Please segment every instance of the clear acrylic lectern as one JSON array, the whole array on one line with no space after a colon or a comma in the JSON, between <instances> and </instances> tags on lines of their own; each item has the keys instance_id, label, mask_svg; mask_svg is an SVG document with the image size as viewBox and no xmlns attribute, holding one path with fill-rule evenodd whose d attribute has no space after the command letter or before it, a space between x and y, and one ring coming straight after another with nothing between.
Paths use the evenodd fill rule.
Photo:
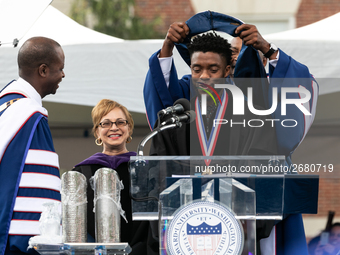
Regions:
<instances>
[{"instance_id":1,"label":"clear acrylic lectern","mask_svg":"<svg viewBox=\"0 0 340 255\"><path fill-rule=\"evenodd\" d=\"M218 245L223 239L223 235L214 235L191 233L189 228L200 227L207 229L217 222L210 224L207 215L196 214L203 219L185 223L187 228L183 228L180 240L192 240L185 243L181 249L176 251L171 248L171 239L176 240L176 231L169 236L169 228L180 212L184 211L183 219L192 219L188 215L203 211L207 208L212 212L217 211L209 207L217 205L226 209L225 213L218 212L218 215L230 213L231 217L236 219L241 230L240 236L242 244L242 250L235 249L236 254L256 254L256 220L282 220L284 213L291 213L284 208L291 208L285 198L285 185L295 179L289 178L285 166L285 156L215 156L211 157L193 156L159 156L155 157L147 156L131 157L130 164L131 187L133 219L138 220L159 220L160 254L170 254L190 252L197 252L201 250L214 250L222 249L223 245ZM316 203L312 201L307 208L299 208L298 212L303 213L315 211L317 206L317 198ZM186 207L193 207L192 211L184 212ZM316 181L312 181L310 187L315 188ZM175 242L175 246L181 244ZM219 230L223 231L223 226Z\"/></svg>"}]
</instances>

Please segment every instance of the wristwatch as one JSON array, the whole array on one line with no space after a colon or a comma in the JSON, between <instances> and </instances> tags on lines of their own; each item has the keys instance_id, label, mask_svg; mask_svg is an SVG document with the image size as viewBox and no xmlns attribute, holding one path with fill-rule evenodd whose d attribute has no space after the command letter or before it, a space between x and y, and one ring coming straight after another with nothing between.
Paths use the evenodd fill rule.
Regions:
<instances>
[{"instance_id":1,"label":"wristwatch","mask_svg":"<svg viewBox=\"0 0 340 255\"><path fill-rule=\"evenodd\" d=\"M269 58L270 58L271 55L279 49L272 43L270 43L270 48L268 52L264 54L264 57Z\"/></svg>"}]
</instances>

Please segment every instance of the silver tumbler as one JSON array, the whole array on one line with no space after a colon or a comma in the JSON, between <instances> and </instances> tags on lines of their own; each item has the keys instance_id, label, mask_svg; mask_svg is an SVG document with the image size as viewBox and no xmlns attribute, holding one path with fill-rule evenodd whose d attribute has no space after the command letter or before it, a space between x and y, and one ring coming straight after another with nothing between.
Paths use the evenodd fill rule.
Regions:
<instances>
[{"instance_id":1,"label":"silver tumbler","mask_svg":"<svg viewBox=\"0 0 340 255\"><path fill-rule=\"evenodd\" d=\"M95 221L96 238L96 242L101 243L116 243L120 242L120 215L121 211L120 198L120 192L124 185L120 182L119 177L116 171L109 168L102 168L97 170L93 178L92 183L94 190Z\"/></svg>"},{"instance_id":2,"label":"silver tumbler","mask_svg":"<svg viewBox=\"0 0 340 255\"><path fill-rule=\"evenodd\" d=\"M71 242L82 243L87 241L87 197L86 190L87 186L86 177L82 174L78 172L74 171L68 171L63 174L61 179L62 183L61 195L62 199L62 216L63 242L67 243Z\"/></svg>"}]
</instances>

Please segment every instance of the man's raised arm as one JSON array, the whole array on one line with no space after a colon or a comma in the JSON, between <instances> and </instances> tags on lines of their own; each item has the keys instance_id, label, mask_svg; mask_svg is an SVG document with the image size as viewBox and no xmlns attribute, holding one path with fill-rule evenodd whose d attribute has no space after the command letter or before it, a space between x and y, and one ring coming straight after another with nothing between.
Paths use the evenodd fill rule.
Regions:
<instances>
[{"instance_id":1,"label":"man's raised arm","mask_svg":"<svg viewBox=\"0 0 340 255\"><path fill-rule=\"evenodd\" d=\"M150 128L153 128L157 119L157 113L161 110L169 106L172 106L175 101L180 98L189 98L189 87L190 81L185 78L179 81L177 76L177 72L173 63L172 56L175 43L183 42L189 32L189 27L183 22L176 22L171 24L163 44L162 49L151 56L149 60L149 70L146 77L143 91L147 117Z\"/></svg>"}]
</instances>

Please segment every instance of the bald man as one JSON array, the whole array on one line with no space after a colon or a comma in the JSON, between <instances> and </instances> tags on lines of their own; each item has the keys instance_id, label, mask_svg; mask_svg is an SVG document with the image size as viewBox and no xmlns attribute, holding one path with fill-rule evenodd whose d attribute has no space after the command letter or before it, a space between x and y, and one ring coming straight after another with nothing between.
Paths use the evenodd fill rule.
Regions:
<instances>
[{"instance_id":1,"label":"bald man","mask_svg":"<svg viewBox=\"0 0 340 255\"><path fill-rule=\"evenodd\" d=\"M47 110L42 107L42 98L50 94L55 94L61 81L65 76L63 69L65 58L61 46L54 40L42 37L34 37L27 40L20 49L18 55L19 79L10 82L0 93L0 132L1 136L0 147L0 255L38 254L34 249L27 250L29 237L40 234L39 227L39 219L45 202L53 202L60 203L60 180L58 156L55 152L51 134L47 120Z\"/></svg>"}]
</instances>

